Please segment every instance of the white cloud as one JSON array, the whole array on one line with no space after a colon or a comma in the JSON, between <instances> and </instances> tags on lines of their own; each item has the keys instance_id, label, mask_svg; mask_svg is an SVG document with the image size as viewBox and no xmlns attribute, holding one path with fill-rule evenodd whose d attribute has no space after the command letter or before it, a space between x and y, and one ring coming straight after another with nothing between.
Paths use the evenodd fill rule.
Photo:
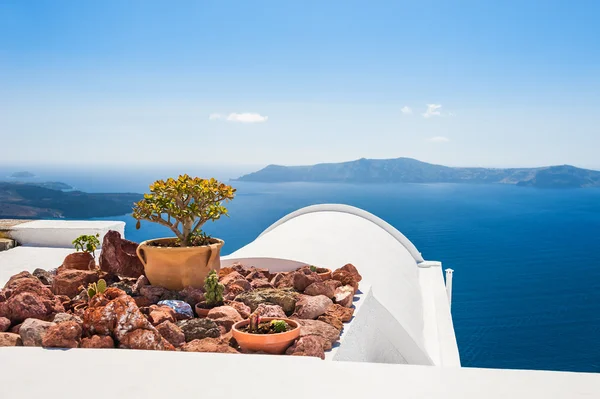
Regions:
<instances>
[{"instance_id":1,"label":"white cloud","mask_svg":"<svg viewBox=\"0 0 600 399\"><path fill-rule=\"evenodd\" d=\"M432 117L433 116L441 116L441 111L437 110L443 106L439 104L427 104L427 108L426 112L422 114L423 117L428 118Z\"/></svg>"},{"instance_id":2,"label":"white cloud","mask_svg":"<svg viewBox=\"0 0 600 399\"><path fill-rule=\"evenodd\" d=\"M268 116L263 116L257 113L232 113L228 115L227 120L228 121L247 123L260 123L268 121Z\"/></svg>"},{"instance_id":3,"label":"white cloud","mask_svg":"<svg viewBox=\"0 0 600 399\"><path fill-rule=\"evenodd\" d=\"M209 120L224 120L232 122L249 123L260 123L268 121L268 116L264 116L257 113L231 113L227 115L217 113L213 113L209 115Z\"/></svg>"},{"instance_id":4,"label":"white cloud","mask_svg":"<svg viewBox=\"0 0 600 399\"><path fill-rule=\"evenodd\" d=\"M446 137L442 136L435 136L428 139L427 140L428 142L437 143L445 143L450 141L450 139Z\"/></svg>"},{"instance_id":5,"label":"white cloud","mask_svg":"<svg viewBox=\"0 0 600 399\"><path fill-rule=\"evenodd\" d=\"M411 108L407 106L405 106L401 108L401 112L404 114L412 114L413 112Z\"/></svg>"}]
</instances>

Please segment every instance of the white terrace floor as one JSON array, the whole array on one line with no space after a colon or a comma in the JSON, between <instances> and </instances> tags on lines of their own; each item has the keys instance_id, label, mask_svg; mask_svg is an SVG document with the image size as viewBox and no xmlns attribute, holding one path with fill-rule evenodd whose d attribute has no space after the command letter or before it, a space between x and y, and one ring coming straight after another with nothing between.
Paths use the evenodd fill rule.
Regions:
<instances>
[{"instance_id":1,"label":"white terrace floor","mask_svg":"<svg viewBox=\"0 0 600 399\"><path fill-rule=\"evenodd\" d=\"M294 268L298 262L334 268L353 262L363 276L353 321L346 325L339 345L327 354L327 361L303 357L87 349L53 350L38 348L0 348L0 397L15 398L53 397L68 398L142 397L147 398L188 396L194 393L205 398L221 398L241 395L246 398L260 398L283 395L290 399L310 397L316 398L385 397L430 398L600 398L600 378L599 374L473 369L461 368L440 262L426 262L409 240L387 223L360 209L339 205L321 205L302 209L285 217L262 233L256 240L222 260L223 267L239 259L244 263L284 270ZM18 271L57 267L71 250L67 248L72 239L93 229L102 234L110 228L124 231L121 222L44 222L27 223L19 229L20 240L28 245L0 253L0 285Z\"/></svg>"}]
</instances>

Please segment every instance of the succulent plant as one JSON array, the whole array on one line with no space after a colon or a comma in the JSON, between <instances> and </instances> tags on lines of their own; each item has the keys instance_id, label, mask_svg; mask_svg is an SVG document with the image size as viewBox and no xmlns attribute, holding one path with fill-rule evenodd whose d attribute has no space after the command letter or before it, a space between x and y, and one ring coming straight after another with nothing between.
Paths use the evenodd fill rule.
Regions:
<instances>
[{"instance_id":1,"label":"succulent plant","mask_svg":"<svg viewBox=\"0 0 600 399\"><path fill-rule=\"evenodd\" d=\"M288 327L288 324L283 320L272 320L270 323L272 330L277 333L281 333L287 331Z\"/></svg>"},{"instance_id":2,"label":"succulent plant","mask_svg":"<svg viewBox=\"0 0 600 399\"><path fill-rule=\"evenodd\" d=\"M258 328L260 321L260 317L259 313L255 311L256 312L252 313L249 319L249 324L248 331L253 333L257 333L258 332Z\"/></svg>"},{"instance_id":3,"label":"succulent plant","mask_svg":"<svg viewBox=\"0 0 600 399\"><path fill-rule=\"evenodd\" d=\"M97 293L98 294L104 293L107 287L106 282L104 279L100 279L97 283L92 283L88 285L87 292L90 299L94 297Z\"/></svg>"},{"instance_id":4,"label":"succulent plant","mask_svg":"<svg viewBox=\"0 0 600 399\"><path fill-rule=\"evenodd\" d=\"M143 199L135 203L132 216L137 220L136 228L140 229L140 220L146 220L163 225L171 229L177 237L180 246L201 245L206 245L210 237L201 232L201 228L208 220L215 221L228 212L221 202L233 200L236 190L230 186L213 179L204 179L183 174L176 179L158 180L150 186L150 194L145 194Z\"/></svg>"},{"instance_id":5,"label":"succulent plant","mask_svg":"<svg viewBox=\"0 0 600 399\"><path fill-rule=\"evenodd\" d=\"M95 251L100 244L98 239L100 235L98 233L94 235L82 235L76 238L72 243L76 250L89 253L95 258Z\"/></svg>"},{"instance_id":6,"label":"succulent plant","mask_svg":"<svg viewBox=\"0 0 600 399\"><path fill-rule=\"evenodd\" d=\"M310 265L309 267L312 272L317 272L318 268L316 266Z\"/></svg>"},{"instance_id":7,"label":"succulent plant","mask_svg":"<svg viewBox=\"0 0 600 399\"><path fill-rule=\"evenodd\" d=\"M214 306L223 302L224 284L219 283L217 274L215 270L211 270L208 275L205 279L204 290L205 288L205 301L208 306Z\"/></svg>"}]
</instances>

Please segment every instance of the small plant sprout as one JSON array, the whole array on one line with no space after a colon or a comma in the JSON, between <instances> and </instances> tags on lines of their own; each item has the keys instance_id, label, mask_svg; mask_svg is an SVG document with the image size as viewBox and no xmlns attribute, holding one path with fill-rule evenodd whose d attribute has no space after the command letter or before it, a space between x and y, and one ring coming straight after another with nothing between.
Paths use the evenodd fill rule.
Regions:
<instances>
[{"instance_id":1,"label":"small plant sprout","mask_svg":"<svg viewBox=\"0 0 600 399\"><path fill-rule=\"evenodd\" d=\"M223 299L224 285L219 283L217 274L215 270L211 270L208 275L205 279L204 290L205 288L205 300L207 305L211 307L222 303Z\"/></svg>"},{"instance_id":2,"label":"small plant sprout","mask_svg":"<svg viewBox=\"0 0 600 399\"><path fill-rule=\"evenodd\" d=\"M98 239L100 235L98 233L94 235L82 235L76 238L72 243L77 251L81 251L83 252L90 253L95 259L95 250L99 247L100 243Z\"/></svg>"},{"instance_id":3,"label":"small plant sprout","mask_svg":"<svg viewBox=\"0 0 600 399\"><path fill-rule=\"evenodd\" d=\"M104 279L100 279L97 283L93 283L89 284L87 290L88 296L90 299L94 297L97 293L98 294L104 293L107 287L106 282Z\"/></svg>"},{"instance_id":4,"label":"small plant sprout","mask_svg":"<svg viewBox=\"0 0 600 399\"><path fill-rule=\"evenodd\" d=\"M288 324L283 320L272 320L270 323L272 330L276 333L281 333L287 331L288 327Z\"/></svg>"},{"instance_id":5,"label":"small plant sprout","mask_svg":"<svg viewBox=\"0 0 600 399\"><path fill-rule=\"evenodd\" d=\"M222 203L233 199L236 190L230 186L213 179L204 179L183 174L176 179L158 180L150 186L150 194L145 194L143 199L135 203L132 216L137 220L136 228L140 229L140 221L145 220L163 225L171 229L177 237L179 246L198 246L208 244L209 237L200 230L207 221L216 221L223 215L227 215L227 210Z\"/></svg>"},{"instance_id":6,"label":"small plant sprout","mask_svg":"<svg viewBox=\"0 0 600 399\"><path fill-rule=\"evenodd\" d=\"M260 317L259 313L255 312L250 316L249 321L248 333L249 332L254 333L258 333L258 329L260 321Z\"/></svg>"},{"instance_id":7,"label":"small plant sprout","mask_svg":"<svg viewBox=\"0 0 600 399\"><path fill-rule=\"evenodd\" d=\"M312 272L317 272L318 268L316 266L310 265L309 267Z\"/></svg>"}]
</instances>

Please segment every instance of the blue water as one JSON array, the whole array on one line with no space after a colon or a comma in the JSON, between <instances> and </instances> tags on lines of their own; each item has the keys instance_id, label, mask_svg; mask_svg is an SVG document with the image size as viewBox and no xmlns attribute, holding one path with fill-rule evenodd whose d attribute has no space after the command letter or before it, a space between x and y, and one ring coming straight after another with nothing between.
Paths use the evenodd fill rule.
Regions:
<instances>
[{"instance_id":1,"label":"blue water","mask_svg":"<svg viewBox=\"0 0 600 399\"><path fill-rule=\"evenodd\" d=\"M429 260L441 260L444 266L455 269L452 311L462 364L472 367L535 369L600 372L600 189L544 190L498 185L419 184L361 185L294 183L286 184L235 183L237 197L229 206L231 217L207 224L206 231L226 240L224 254L230 253L249 242L277 219L298 208L317 203L344 203L362 208L384 219L405 234ZM150 174L127 175L122 172L108 177L99 173L92 179L81 178L77 188L95 192L124 191L142 192L150 181ZM167 228L143 222L141 230L136 230L130 216L106 218L127 221L126 236L136 241L170 235ZM73 184L72 176L54 176L55 180Z\"/></svg>"}]
</instances>

